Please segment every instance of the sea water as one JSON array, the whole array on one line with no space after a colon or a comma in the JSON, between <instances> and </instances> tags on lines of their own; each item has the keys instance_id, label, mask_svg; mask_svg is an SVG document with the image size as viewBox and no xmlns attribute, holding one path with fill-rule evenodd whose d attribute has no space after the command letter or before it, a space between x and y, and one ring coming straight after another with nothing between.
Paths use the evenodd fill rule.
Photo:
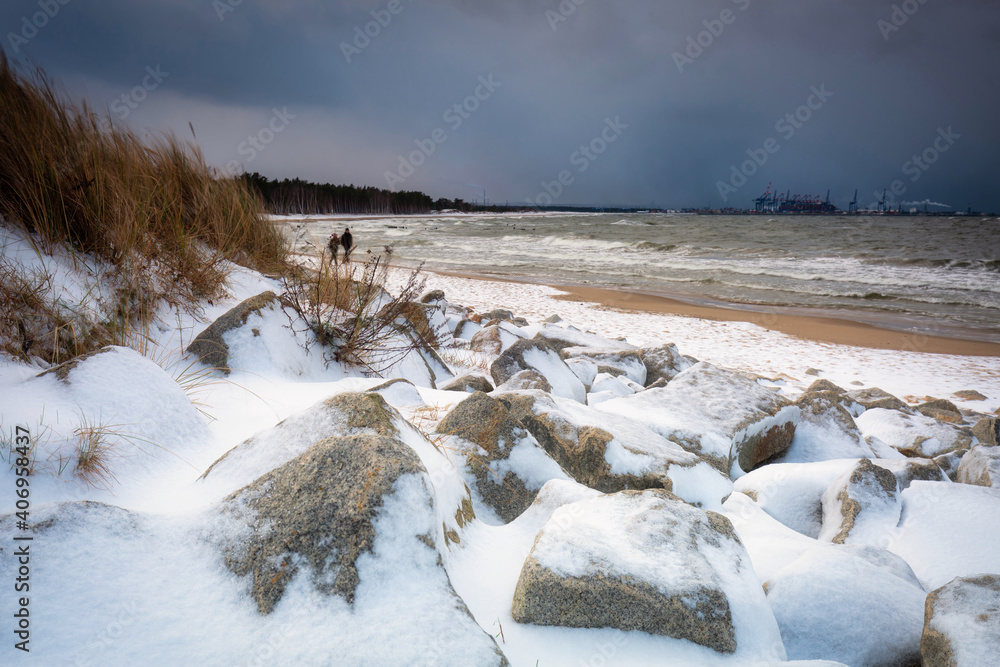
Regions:
<instances>
[{"instance_id":1,"label":"sea water","mask_svg":"<svg viewBox=\"0 0 1000 667\"><path fill-rule=\"evenodd\" d=\"M787 312L842 317L898 329L1000 342L1000 219L971 216L715 216L652 214L550 214L546 215L468 215L337 220L311 219L307 224L293 223L300 251L323 245L330 233L350 226L358 247L354 258L361 259L366 250L393 246L394 262L492 277L519 278L550 284L606 287L661 295L697 303L775 312Z\"/></svg>"}]
</instances>

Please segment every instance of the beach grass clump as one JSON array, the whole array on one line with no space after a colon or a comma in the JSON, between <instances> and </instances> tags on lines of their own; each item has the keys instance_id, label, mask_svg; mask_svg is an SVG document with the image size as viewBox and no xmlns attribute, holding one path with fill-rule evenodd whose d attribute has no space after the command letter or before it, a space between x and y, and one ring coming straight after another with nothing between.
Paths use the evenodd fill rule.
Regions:
<instances>
[{"instance_id":1,"label":"beach grass clump","mask_svg":"<svg viewBox=\"0 0 1000 667\"><path fill-rule=\"evenodd\" d=\"M281 233L270 223L258 195L240 178L222 177L206 164L198 146L171 135L141 139L137 134L61 94L40 68L23 74L0 52L0 206L3 223L23 231L41 257L61 251L93 258L116 296L102 299L102 314L96 320L107 329L137 328L149 320L160 303L192 310L201 301L223 295L231 261L267 273L281 273L286 266L287 248ZM54 364L65 359L65 354L86 352L108 342L108 335L94 335L69 350L64 346L33 346L36 339L48 336L59 328L54 322L39 336L30 334L10 341L4 331L5 352L25 347L21 356L36 356ZM21 320L46 317L46 303L38 304L37 277L22 274L17 293L23 306ZM24 330L28 325L15 321L6 327ZM9 262L2 269L9 274L13 272ZM83 327L95 332L101 327Z\"/></svg>"}]
</instances>

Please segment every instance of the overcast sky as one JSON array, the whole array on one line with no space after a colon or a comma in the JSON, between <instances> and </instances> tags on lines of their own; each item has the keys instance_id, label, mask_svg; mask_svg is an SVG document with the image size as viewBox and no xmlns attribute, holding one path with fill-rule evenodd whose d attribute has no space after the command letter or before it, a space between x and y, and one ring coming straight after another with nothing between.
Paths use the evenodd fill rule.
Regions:
<instances>
[{"instance_id":1,"label":"overcast sky","mask_svg":"<svg viewBox=\"0 0 1000 667\"><path fill-rule=\"evenodd\" d=\"M170 130L190 138L190 122L210 164L273 176L422 190L434 196L516 202L602 205L748 207L768 187L826 196L845 209L856 188L863 206L896 182L897 202L933 201L961 209L999 210L1000 11L995 0L720 0L676 2L669 0L333 0L4 0L0 9L4 49L10 59L38 64L71 93L137 129Z\"/></svg>"}]
</instances>

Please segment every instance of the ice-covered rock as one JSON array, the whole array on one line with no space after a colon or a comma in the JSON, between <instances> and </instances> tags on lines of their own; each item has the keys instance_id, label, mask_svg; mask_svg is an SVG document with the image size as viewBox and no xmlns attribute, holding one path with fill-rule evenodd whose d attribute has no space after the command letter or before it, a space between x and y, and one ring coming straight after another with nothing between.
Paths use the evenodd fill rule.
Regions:
<instances>
[{"instance_id":1,"label":"ice-covered rock","mask_svg":"<svg viewBox=\"0 0 1000 667\"><path fill-rule=\"evenodd\" d=\"M824 517L819 539L841 544L877 544L887 532L895 528L899 520L901 508L896 477L892 472L874 464L869 459L860 459L854 467L833 481L824 493L822 500Z\"/></svg>"},{"instance_id":2,"label":"ice-covered rock","mask_svg":"<svg viewBox=\"0 0 1000 667\"><path fill-rule=\"evenodd\" d=\"M971 437L958 427L920 414L910 413L894 409L870 408L854 420L865 437L873 436L909 457L930 458L959 449L968 448L971 444Z\"/></svg>"},{"instance_id":3,"label":"ice-covered rock","mask_svg":"<svg viewBox=\"0 0 1000 667\"><path fill-rule=\"evenodd\" d=\"M734 653L745 644L776 644L778 630L745 550L725 516L692 507L663 490L621 491L557 508L540 532L519 576L511 611L517 622L583 628L615 628L685 639L722 653Z\"/></svg>"},{"instance_id":4,"label":"ice-covered rock","mask_svg":"<svg viewBox=\"0 0 1000 667\"><path fill-rule=\"evenodd\" d=\"M605 373L599 373L596 377L588 393L587 400L587 405L593 405L608 400L634 394L635 390L616 376Z\"/></svg>"},{"instance_id":5,"label":"ice-covered rock","mask_svg":"<svg viewBox=\"0 0 1000 667\"><path fill-rule=\"evenodd\" d=\"M586 390L589 392L592 384L596 378L598 371L598 367L597 363L590 359L583 357L577 357L564 360L568 367L574 372L584 385Z\"/></svg>"},{"instance_id":6,"label":"ice-covered rock","mask_svg":"<svg viewBox=\"0 0 1000 667\"><path fill-rule=\"evenodd\" d=\"M997 537L1000 532L1000 493L996 489L964 484L923 481L914 481L901 494L903 505L902 521L889 537L887 548L902 557L914 570L926 590L937 588L958 576L968 576L998 570Z\"/></svg>"},{"instance_id":7,"label":"ice-covered rock","mask_svg":"<svg viewBox=\"0 0 1000 667\"><path fill-rule=\"evenodd\" d=\"M552 391L552 387L546 378L540 373L532 369L528 369L516 373L505 382L497 386L495 390L496 394L525 390L535 390L549 393Z\"/></svg>"},{"instance_id":8,"label":"ice-covered rock","mask_svg":"<svg viewBox=\"0 0 1000 667\"><path fill-rule=\"evenodd\" d=\"M962 457L957 473L957 482L987 487L1000 488L1000 447L977 445Z\"/></svg>"},{"instance_id":9,"label":"ice-covered rock","mask_svg":"<svg viewBox=\"0 0 1000 667\"><path fill-rule=\"evenodd\" d=\"M671 343L656 347L647 347L640 350L642 360L646 368L646 387L660 381L669 382L679 373L695 364L690 358L681 355L676 345Z\"/></svg>"},{"instance_id":10,"label":"ice-covered rock","mask_svg":"<svg viewBox=\"0 0 1000 667\"><path fill-rule=\"evenodd\" d=\"M905 562L882 549L868 546L846 546L828 545L808 549L795 560L774 573L765 585L768 601L777 620L789 659L832 659L848 665L894 666L918 664L925 594Z\"/></svg>"},{"instance_id":11,"label":"ice-covered rock","mask_svg":"<svg viewBox=\"0 0 1000 667\"><path fill-rule=\"evenodd\" d=\"M641 385L645 384L647 371L642 358L638 350L624 350L613 348L573 347L562 348L560 353L564 360L576 358L585 358L593 360L598 365L598 373L603 373L615 376L625 376L630 380Z\"/></svg>"},{"instance_id":12,"label":"ice-covered rock","mask_svg":"<svg viewBox=\"0 0 1000 667\"><path fill-rule=\"evenodd\" d=\"M535 340L542 340L555 350L560 351L566 348L576 347L587 348L585 347L621 350L637 350L635 346L622 341L613 340L591 333L584 332L572 327L565 327L546 324L535 335Z\"/></svg>"},{"instance_id":13,"label":"ice-covered rock","mask_svg":"<svg viewBox=\"0 0 1000 667\"><path fill-rule=\"evenodd\" d=\"M676 444L641 425L624 418L606 414L571 401L536 392L519 392L500 395L499 399L508 407L512 415L532 433L544 449L577 481L589 487L608 492L630 489L664 488L692 503L706 507L716 507L731 491L732 483L716 469Z\"/></svg>"},{"instance_id":14,"label":"ice-covered rock","mask_svg":"<svg viewBox=\"0 0 1000 667\"><path fill-rule=\"evenodd\" d=\"M997 446L1000 442L1000 418L992 417L983 417L976 422L972 429L972 434L979 440L980 444L991 446Z\"/></svg>"},{"instance_id":15,"label":"ice-covered rock","mask_svg":"<svg viewBox=\"0 0 1000 667\"><path fill-rule=\"evenodd\" d=\"M800 463L847 458L866 458L875 456L871 446L866 442L849 411L844 407L841 394L831 391L808 391L795 402L801 409L801 419L796 426L795 435L787 451L778 458L775 462ZM817 383L825 382L819 379Z\"/></svg>"},{"instance_id":16,"label":"ice-covered rock","mask_svg":"<svg viewBox=\"0 0 1000 667\"><path fill-rule=\"evenodd\" d=\"M894 410L908 410L906 404L898 398L878 388L866 388L847 392L846 397L860 405L866 410L877 409L875 408Z\"/></svg>"},{"instance_id":17,"label":"ice-covered rock","mask_svg":"<svg viewBox=\"0 0 1000 667\"><path fill-rule=\"evenodd\" d=\"M530 340L519 340L503 352L491 366L490 372L497 386L503 384L519 372L525 370L533 370L538 372L549 382L554 395L575 400L581 403L586 402L586 391L581 381L565 363L557 351L541 340L532 339Z\"/></svg>"},{"instance_id":18,"label":"ice-covered rock","mask_svg":"<svg viewBox=\"0 0 1000 667\"><path fill-rule=\"evenodd\" d=\"M531 505L542 486L551 479L570 479L556 462L540 447L535 439L520 423L513 419L504 404L480 391L455 406L438 425L436 433L458 438L449 441L452 447L461 451L475 487L482 500L506 523L512 521Z\"/></svg>"},{"instance_id":19,"label":"ice-covered rock","mask_svg":"<svg viewBox=\"0 0 1000 667\"><path fill-rule=\"evenodd\" d=\"M976 577L960 577L933 591L926 598L924 627L920 645L921 663L924 667L961 667L1000 664L1000 574L984 574Z\"/></svg>"},{"instance_id":20,"label":"ice-covered rock","mask_svg":"<svg viewBox=\"0 0 1000 667\"><path fill-rule=\"evenodd\" d=\"M739 374L717 368L702 361L677 375L667 386L600 403L595 409L629 418L682 445L687 449L710 461L722 471L737 477L763 461L785 451L791 443L801 410L774 391Z\"/></svg>"}]
</instances>

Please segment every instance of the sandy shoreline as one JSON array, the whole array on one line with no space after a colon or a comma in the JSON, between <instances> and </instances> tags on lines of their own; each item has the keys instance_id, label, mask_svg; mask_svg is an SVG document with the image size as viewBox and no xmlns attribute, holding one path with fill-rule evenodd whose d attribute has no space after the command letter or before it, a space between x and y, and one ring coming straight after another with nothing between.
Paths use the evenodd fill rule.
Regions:
<instances>
[{"instance_id":1,"label":"sandy shoreline","mask_svg":"<svg viewBox=\"0 0 1000 667\"><path fill-rule=\"evenodd\" d=\"M710 305L694 304L664 296L597 287L557 285L545 284L566 293L555 297L559 300L599 304L603 308L729 322L746 322L804 340L874 349L966 356L1000 357L1000 344L982 341L909 333L843 318L797 314L769 313ZM532 280L509 277L487 276L431 269L424 269L430 273L467 279L494 282L537 282Z\"/></svg>"}]
</instances>

